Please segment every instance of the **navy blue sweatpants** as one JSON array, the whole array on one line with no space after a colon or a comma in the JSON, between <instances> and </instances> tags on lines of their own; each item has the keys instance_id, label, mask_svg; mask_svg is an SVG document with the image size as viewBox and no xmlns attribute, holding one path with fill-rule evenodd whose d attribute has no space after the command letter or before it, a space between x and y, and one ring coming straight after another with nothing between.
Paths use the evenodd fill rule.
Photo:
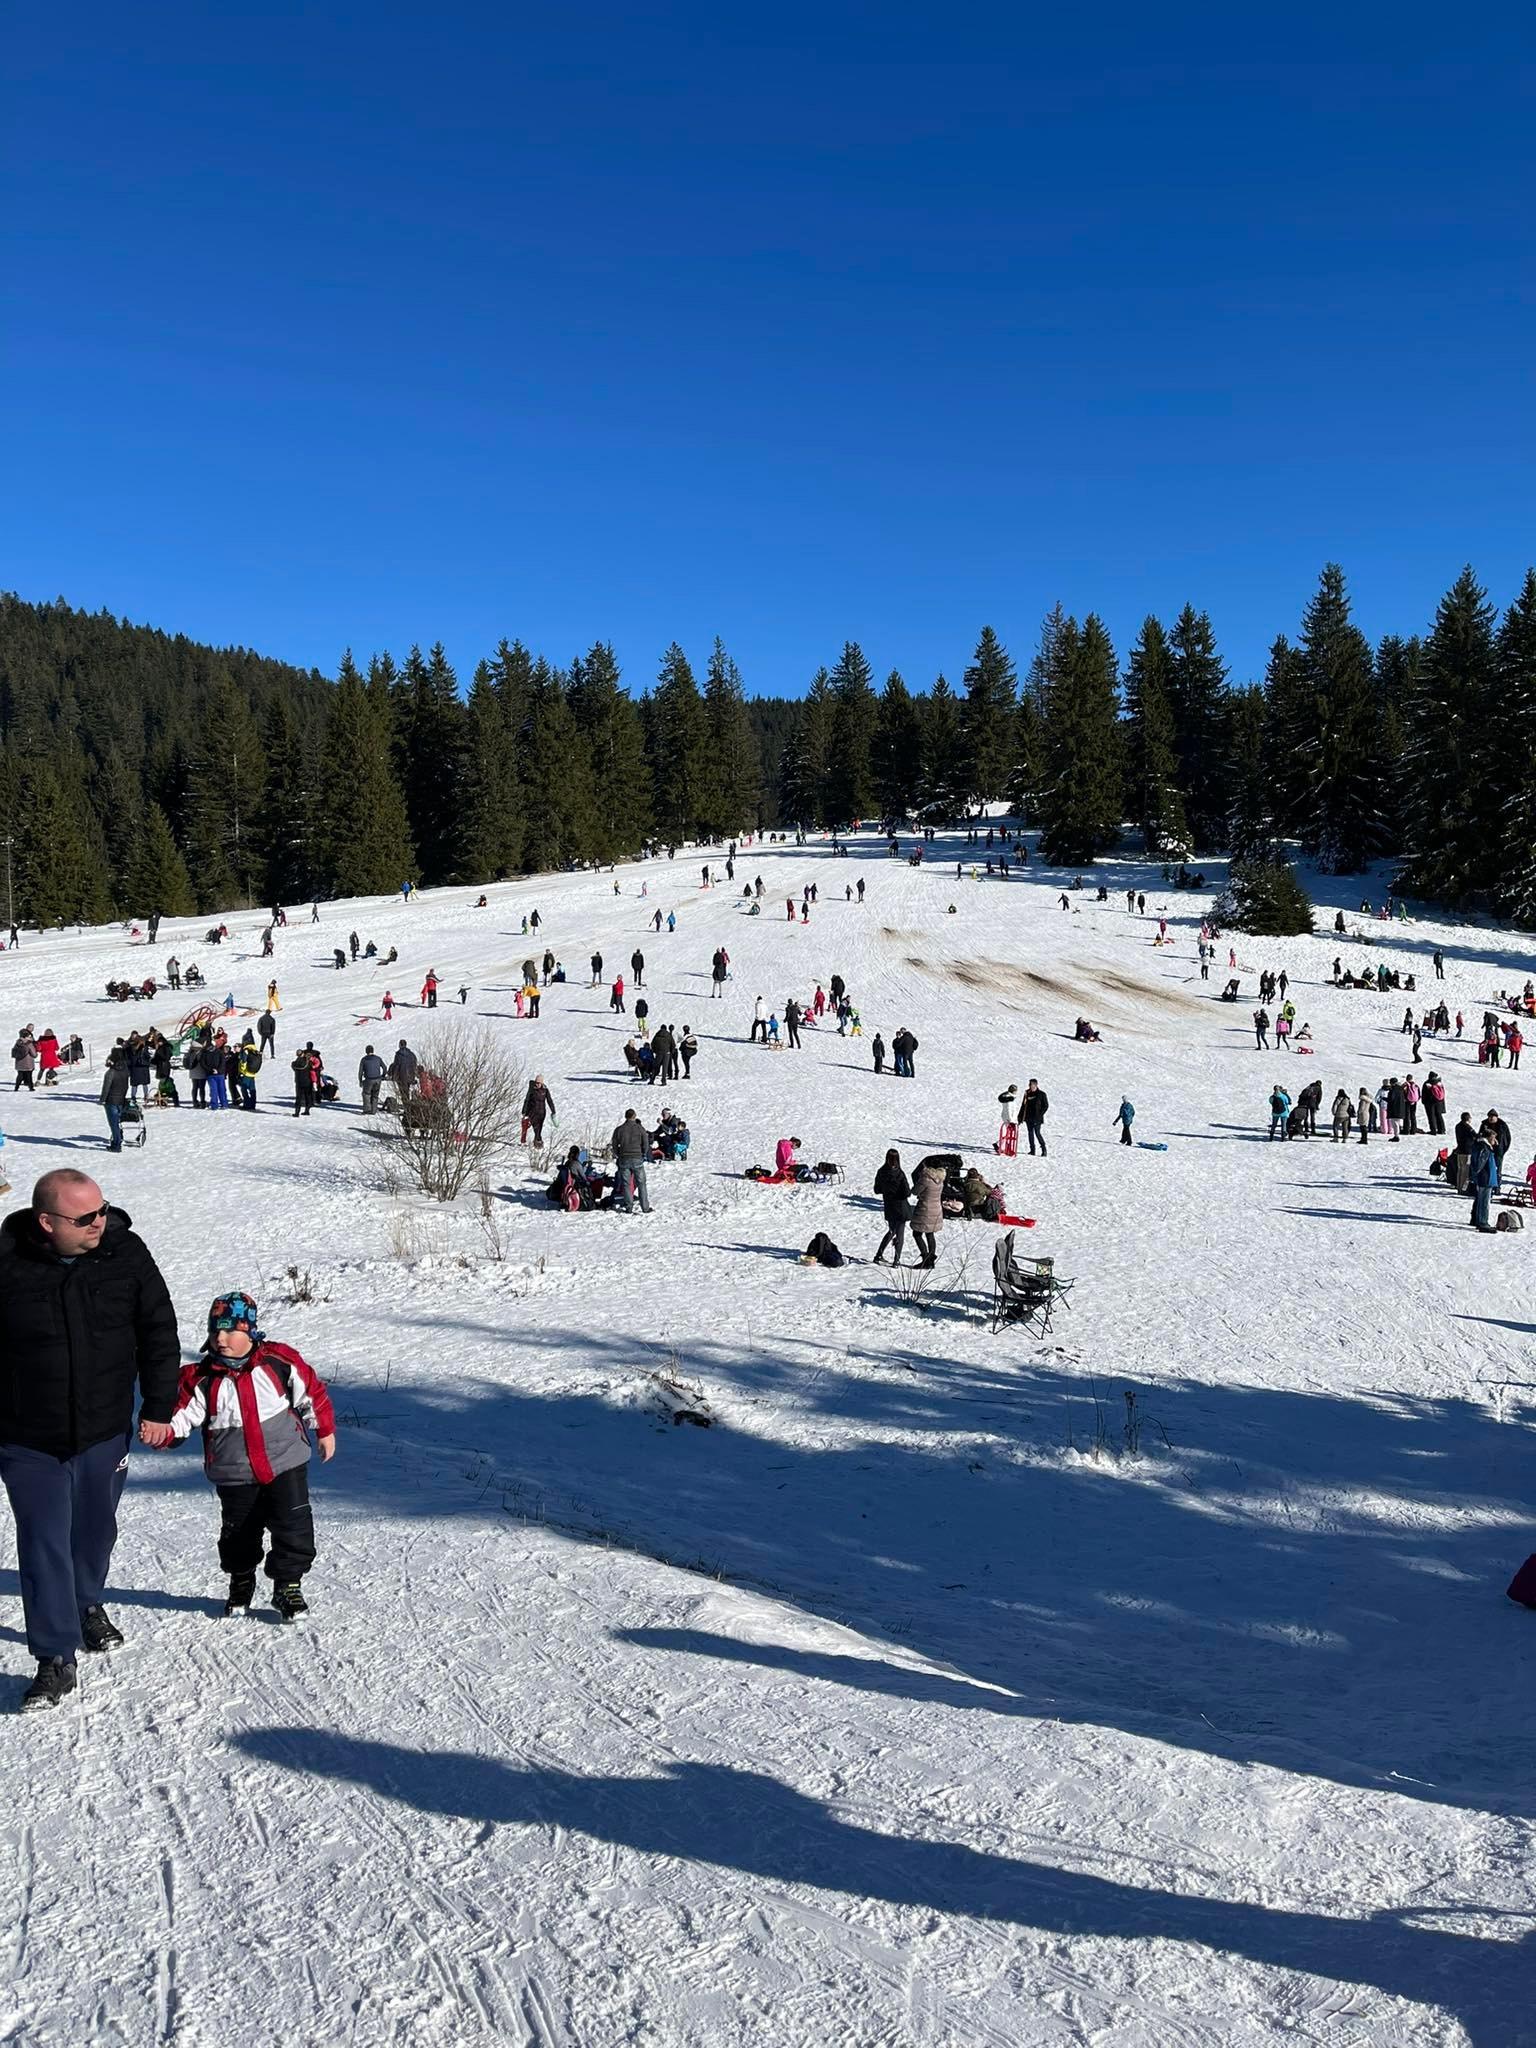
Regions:
<instances>
[{"instance_id":1,"label":"navy blue sweatpants","mask_svg":"<svg viewBox=\"0 0 1536 2048\"><path fill-rule=\"evenodd\" d=\"M129 1439L125 1434L63 1459L33 1449L0 1444L0 1473L15 1519L19 1571L29 1652L40 1661L59 1655L74 1662L81 1645L80 1612L102 1602L117 1532L117 1509L127 1474Z\"/></svg>"}]
</instances>

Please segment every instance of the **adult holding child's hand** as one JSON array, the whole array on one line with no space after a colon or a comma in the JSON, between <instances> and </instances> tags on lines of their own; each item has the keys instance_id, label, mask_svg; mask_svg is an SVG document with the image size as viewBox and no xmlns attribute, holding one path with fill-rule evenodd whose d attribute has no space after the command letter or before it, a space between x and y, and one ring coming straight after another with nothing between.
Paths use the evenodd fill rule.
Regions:
<instances>
[{"instance_id":1,"label":"adult holding child's hand","mask_svg":"<svg viewBox=\"0 0 1536 2048\"><path fill-rule=\"evenodd\" d=\"M117 1509L127 1474L136 1389L142 1398L142 1441L166 1441L176 1396L181 1355L175 1313L166 1284L148 1248L87 1173L58 1168L37 1180L30 1207L14 1213L0 1227L0 1474L14 1515L27 1645L39 1669L21 1704L24 1711L58 1705L76 1687L78 1651L105 1652L124 1640L101 1604L117 1534Z\"/></svg>"}]
</instances>

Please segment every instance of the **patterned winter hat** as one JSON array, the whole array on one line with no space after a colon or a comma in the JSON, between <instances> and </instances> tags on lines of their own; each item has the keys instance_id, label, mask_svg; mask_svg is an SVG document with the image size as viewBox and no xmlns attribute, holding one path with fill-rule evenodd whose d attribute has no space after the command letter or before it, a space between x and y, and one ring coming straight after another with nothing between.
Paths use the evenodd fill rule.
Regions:
<instances>
[{"instance_id":1,"label":"patterned winter hat","mask_svg":"<svg viewBox=\"0 0 1536 2048\"><path fill-rule=\"evenodd\" d=\"M245 1292L235 1291L215 1299L209 1311L208 1328L210 1338L219 1330L245 1330L254 1341L258 1334L257 1323L258 1313L256 1301Z\"/></svg>"}]
</instances>

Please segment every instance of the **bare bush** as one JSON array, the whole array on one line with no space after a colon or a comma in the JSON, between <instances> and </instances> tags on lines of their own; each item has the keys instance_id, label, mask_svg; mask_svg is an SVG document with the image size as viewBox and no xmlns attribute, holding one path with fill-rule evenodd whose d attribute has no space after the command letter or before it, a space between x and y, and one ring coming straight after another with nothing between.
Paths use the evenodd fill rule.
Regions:
<instances>
[{"instance_id":1,"label":"bare bush","mask_svg":"<svg viewBox=\"0 0 1536 2048\"><path fill-rule=\"evenodd\" d=\"M421 1084L396 1103L381 1135L422 1194L440 1202L450 1202L487 1173L492 1161L517 1143L525 1084L521 1067L488 1029L455 1019L443 1023L416 1049L421 1069Z\"/></svg>"}]
</instances>

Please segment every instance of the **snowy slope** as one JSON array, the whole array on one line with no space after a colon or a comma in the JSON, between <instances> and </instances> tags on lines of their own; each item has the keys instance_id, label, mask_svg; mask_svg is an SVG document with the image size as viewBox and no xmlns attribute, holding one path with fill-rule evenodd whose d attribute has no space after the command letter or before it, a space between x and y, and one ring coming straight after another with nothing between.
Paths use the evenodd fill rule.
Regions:
<instances>
[{"instance_id":1,"label":"snowy slope","mask_svg":"<svg viewBox=\"0 0 1536 2048\"><path fill-rule=\"evenodd\" d=\"M1325 987L1335 938L1237 944L1243 964L1286 966L1317 1056L1258 1055L1247 1020L1196 978L1197 900L1165 896L1150 870L1105 862L1110 901L1061 912L1050 876L975 883L939 859L915 873L866 840L844 861L824 846L749 850L767 908L755 921L683 859L514 886L336 906L278 935L284 1016L260 1116L155 1115L145 1151L106 1159L93 1083L6 1101L6 1164L19 1198L46 1166L83 1162L132 1213L169 1276L191 1344L214 1292L241 1283L332 1382L343 1427L335 1464L313 1473L322 1543L308 1632L216 1622L215 1505L194 1453L135 1456L111 1601L131 1641L60 1714L4 1721L11 1808L0 1828L12 1964L0 1993L0 2040L34 2044L723 2044L1316 2044L1356 2048L1535 2042L1530 1738L1536 1631L1501 1588L1532 1543L1529 1258L1523 1236L1480 1239L1426 1170L1433 1146L1266 1145L1265 1100L1276 1074L1372 1087L1404 1063L1403 1002ZM384 1195L380 1149L351 1107L292 1121L283 1055L312 1036L353 1101L361 1047L427 1032L414 1007L379 1021L383 973L328 964L350 927L402 952L392 989L411 1000L429 964L551 1084L563 1138L680 1100L696 1139L687 1164L651 1169L652 1217L555 1215L522 1159L499 1174L491 1227ZM986 1327L991 1226L946 1228L937 1291L916 1309L868 1259L881 1229L869 1182L887 1144L990 1162L998 1089L1036 1075L1051 1094L1050 1159L1008 1162L1004 1185L1076 1291L1047 1343ZM217 954L189 919L147 955L119 933L32 937L0 959L7 1018L92 1039L179 1011L96 1000L109 974L155 971L173 948L254 1007L268 977L248 914ZM588 953L622 967L641 945L653 1020L693 1024L702 1048L688 1087L635 1092ZM1470 1018L1534 964L1507 933L1416 923L1383 948L1427 988L1434 943L1450 954L1444 994ZM869 1034L772 1054L744 1043L752 1008L836 972L848 980ZM1479 1073L1471 1047L1424 1044L1459 1108L1505 1113L1520 1172L1536 1144L1523 1075ZM791 1131L849 1172L834 1188L756 1188L739 1174ZM511 1015L525 911L573 974L531 1022ZM668 1428L646 1399L647 1374L670 1363L707 1395L718 1427ZM0 1517L3 1669L26 1674L9 1521ZM868 1035L908 1023L920 1040L915 1082L873 1076ZM1124 1090L1158 1151L1119 1148L1111 1120ZM1136 881L1172 918L1173 948L1123 906ZM840 1272L793 1262L818 1228L851 1255ZM784 921L783 896L814 877L823 891L807 928ZM723 941L736 969L724 1001L709 1001L709 955ZM1127 1388L1144 1418L1141 1457L1122 1457ZM313 1276L315 1302L284 1306L288 1267ZM1103 1044L1070 1042L1080 1011L1100 1023ZM1318 880L1320 928L1347 891Z\"/></svg>"}]
</instances>

